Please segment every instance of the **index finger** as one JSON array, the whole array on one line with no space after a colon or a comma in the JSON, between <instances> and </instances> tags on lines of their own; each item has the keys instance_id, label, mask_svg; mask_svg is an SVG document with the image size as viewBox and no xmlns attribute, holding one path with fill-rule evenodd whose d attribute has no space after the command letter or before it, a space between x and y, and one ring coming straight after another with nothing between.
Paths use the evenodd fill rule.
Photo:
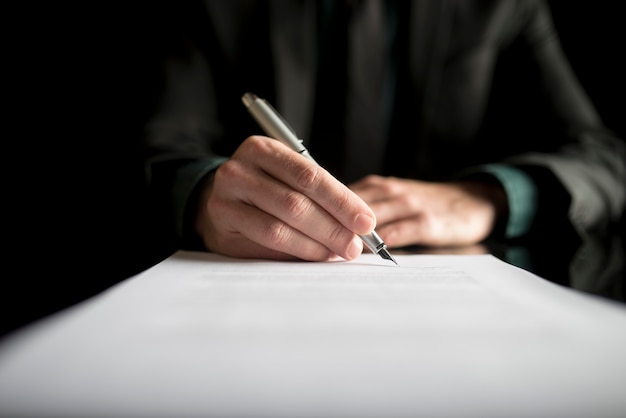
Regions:
<instances>
[{"instance_id":1,"label":"index finger","mask_svg":"<svg viewBox=\"0 0 626 418\"><path fill-rule=\"evenodd\" d=\"M374 229L376 221L374 213L361 198L314 161L303 156L276 140L262 141L256 145L268 148L258 155L267 155L268 157L257 162L260 168L269 175L286 184L305 195L314 201L347 228L356 233L361 235L370 233Z\"/></svg>"}]
</instances>

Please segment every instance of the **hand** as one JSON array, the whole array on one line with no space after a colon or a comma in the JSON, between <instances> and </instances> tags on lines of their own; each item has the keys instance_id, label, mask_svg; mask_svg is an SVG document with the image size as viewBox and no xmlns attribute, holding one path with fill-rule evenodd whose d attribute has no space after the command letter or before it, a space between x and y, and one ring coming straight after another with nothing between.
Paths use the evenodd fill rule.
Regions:
<instances>
[{"instance_id":1,"label":"hand","mask_svg":"<svg viewBox=\"0 0 626 418\"><path fill-rule=\"evenodd\" d=\"M357 234L369 234L375 227L375 218L373 212L359 197L317 164L275 140L264 136L251 136L244 141L229 160L219 167L203 186L195 219L195 231L200 236L208 250L230 256L246 258L293 259L320 261L338 258L353 259L363 252L363 244Z\"/></svg>"},{"instance_id":2,"label":"hand","mask_svg":"<svg viewBox=\"0 0 626 418\"><path fill-rule=\"evenodd\" d=\"M370 207L376 215L378 224L376 228L377 232L390 248L411 245L420 245L438 247L476 244L488 237L498 221L506 216L507 208L507 199L503 188L497 184L469 181L442 183L427 182L389 177L369 176L350 186Z\"/></svg>"}]
</instances>

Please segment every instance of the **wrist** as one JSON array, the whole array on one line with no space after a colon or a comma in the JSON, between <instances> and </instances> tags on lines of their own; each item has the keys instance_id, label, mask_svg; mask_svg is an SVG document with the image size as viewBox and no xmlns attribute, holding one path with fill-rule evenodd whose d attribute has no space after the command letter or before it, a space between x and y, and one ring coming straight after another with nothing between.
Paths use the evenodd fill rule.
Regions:
<instances>
[{"instance_id":1,"label":"wrist","mask_svg":"<svg viewBox=\"0 0 626 418\"><path fill-rule=\"evenodd\" d=\"M509 215L509 204L506 191L502 184L491 176L477 177L470 180L464 180L460 182L461 185L467 193L471 194L473 198L478 199L482 204L486 205L491 213L491 223L489 236L504 237Z\"/></svg>"}]
</instances>

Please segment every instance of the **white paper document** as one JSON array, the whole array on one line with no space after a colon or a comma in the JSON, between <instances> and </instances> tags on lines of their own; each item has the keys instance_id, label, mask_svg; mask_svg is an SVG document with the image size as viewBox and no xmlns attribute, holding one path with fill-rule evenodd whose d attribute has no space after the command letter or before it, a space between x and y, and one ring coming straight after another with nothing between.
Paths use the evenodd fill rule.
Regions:
<instances>
[{"instance_id":1,"label":"white paper document","mask_svg":"<svg viewBox=\"0 0 626 418\"><path fill-rule=\"evenodd\" d=\"M90 299L13 334L0 343L0 417L256 417L387 417L501 417L626 417L626 306L557 285L489 255L396 255L399 267L368 253L353 261L327 263L238 260L212 254L181 251L160 263Z\"/></svg>"}]
</instances>

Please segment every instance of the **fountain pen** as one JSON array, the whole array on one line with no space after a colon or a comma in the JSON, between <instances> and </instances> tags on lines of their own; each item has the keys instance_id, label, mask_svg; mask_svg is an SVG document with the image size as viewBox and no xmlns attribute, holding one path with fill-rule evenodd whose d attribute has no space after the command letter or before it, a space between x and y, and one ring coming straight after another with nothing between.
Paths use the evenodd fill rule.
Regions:
<instances>
[{"instance_id":1,"label":"fountain pen","mask_svg":"<svg viewBox=\"0 0 626 418\"><path fill-rule=\"evenodd\" d=\"M248 111L265 132L269 136L280 141L297 152L315 162L303 143L279 113L264 99L260 98L254 94L247 92L242 97L242 101ZM372 231L369 235L360 235L360 237L366 245L374 254L378 254L382 258L397 263L393 256L388 251L387 246L376 232Z\"/></svg>"}]
</instances>

